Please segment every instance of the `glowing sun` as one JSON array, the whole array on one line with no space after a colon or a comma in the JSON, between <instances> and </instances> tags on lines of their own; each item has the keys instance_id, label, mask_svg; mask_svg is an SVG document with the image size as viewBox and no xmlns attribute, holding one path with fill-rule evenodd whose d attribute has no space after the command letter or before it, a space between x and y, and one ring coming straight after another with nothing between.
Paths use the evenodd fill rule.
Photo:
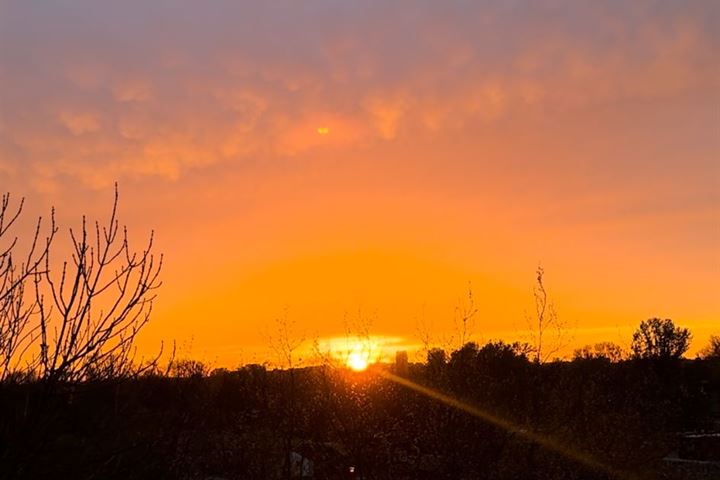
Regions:
<instances>
[{"instance_id":1,"label":"glowing sun","mask_svg":"<svg viewBox=\"0 0 720 480\"><path fill-rule=\"evenodd\" d=\"M355 350L348 355L347 362L347 366L351 369L355 371L363 371L367 369L369 364L368 360L368 356L361 351Z\"/></svg>"}]
</instances>

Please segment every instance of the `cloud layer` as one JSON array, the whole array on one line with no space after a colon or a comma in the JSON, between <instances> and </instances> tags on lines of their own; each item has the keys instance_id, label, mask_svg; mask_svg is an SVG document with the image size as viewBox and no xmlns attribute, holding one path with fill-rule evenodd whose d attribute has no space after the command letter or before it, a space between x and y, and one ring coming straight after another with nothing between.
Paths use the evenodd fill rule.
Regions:
<instances>
[{"instance_id":1,"label":"cloud layer","mask_svg":"<svg viewBox=\"0 0 720 480\"><path fill-rule=\"evenodd\" d=\"M2 171L33 178L39 185L70 176L92 186L102 186L117 178L147 176L176 179L190 171L213 164L250 162L294 155L318 147L342 149L466 128L476 128L520 117L627 102L659 101L691 91L718 96L720 38L714 25L720 20L715 2L591 2L337 2L333 1L227 2L124 2L111 5L83 0L62 2L6 2L0 22L2 109L0 124L0 152ZM330 135L319 137L316 128L329 128Z\"/></svg>"}]
</instances>

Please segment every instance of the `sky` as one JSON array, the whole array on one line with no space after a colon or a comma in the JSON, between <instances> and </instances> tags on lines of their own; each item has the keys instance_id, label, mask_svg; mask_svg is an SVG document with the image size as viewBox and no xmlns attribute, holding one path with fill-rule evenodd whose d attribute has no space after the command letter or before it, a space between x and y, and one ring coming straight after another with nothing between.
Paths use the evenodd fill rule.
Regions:
<instances>
[{"instance_id":1,"label":"sky","mask_svg":"<svg viewBox=\"0 0 720 480\"><path fill-rule=\"evenodd\" d=\"M138 341L149 352L162 340L178 342L185 354L226 366L267 359L280 323L290 325L292 336L309 341L370 333L388 350L418 347L423 337L446 346L457 340L457 318L473 298L472 340L524 339L533 303L534 272L540 264L559 316L567 326L568 348L605 339L628 346L633 328L648 317L670 318L694 332L693 352L720 326L720 16L717 1L407 1L281 0L270 2L219 1L4 1L0 1L0 190L27 199L27 218L55 208L61 225L77 225L81 214L106 219L112 200L114 182L119 183L121 218L139 247L152 229L165 260L163 282L151 321Z\"/></svg>"}]
</instances>

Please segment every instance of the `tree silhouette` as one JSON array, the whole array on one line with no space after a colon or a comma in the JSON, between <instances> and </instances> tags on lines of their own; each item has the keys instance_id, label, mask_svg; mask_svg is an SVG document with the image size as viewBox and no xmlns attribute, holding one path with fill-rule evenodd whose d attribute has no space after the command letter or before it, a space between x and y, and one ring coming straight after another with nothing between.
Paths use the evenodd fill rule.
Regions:
<instances>
[{"instance_id":1,"label":"tree silhouette","mask_svg":"<svg viewBox=\"0 0 720 480\"><path fill-rule=\"evenodd\" d=\"M536 283L533 290L535 313L534 318L527 318L532 344L534 362L540 364L549 360L566 346L567 340L565 336L567 331L565 323L559 319L555 306L546 289L544 282L544 269L539 266L536 271ZM548 335L552 336L549 340Z\"/></svg>"},{"instance_id":2,"label":"tree silhouette","mask_svg":"<svg viewBox=\"0 0 720 480\"><path fill-rule=\"evenodd\" d=\"M42 217L38 218L29 246L23 251L18 236L12 232L23 211L24 199L16 206L12 206L10 194L5 194L0 201L0 380L4 380L16 372L23 360L27 362L26 368L32 369L32 360L27 359L25 354L37 338L39 329L30 321L38 306L30 298L33 278L41 273L57 228L54 219L54 211L50 217L50 230L44 242L40 239L43 222Z\"/></svg>"},{"instance_id":3,"label":"tree silhouette","mask_svg":"<svg viewBox=\"0 0 720 480\"><path fill-rule=\"evenodd\" d=\"M578 360L602 359L612 362L618 362L626 358L626 354L622 347L612 342L602 342L591 345L587 345L574 351L573 359Z\"/></svg>"},{"instance_id":4,"label":"tree silhouette","mask_svg":"<svg viewBox=\"0 0 720 480\"><path fill-rule=\"evenodd\" d=\"M688 350L691 337L690 331L685 328L676 327L671 319L652 318L642 322L634 334L631 347L634 358L655 359L660 359L679 358Z\"/></svg>"},{"instance_id":5,"label":"tree silhouette","mask_svg":"<svg viewBox=\"0 0 720 480\"><path fill-rule=\"evenodd\" d=\"M131 250L126 226L121 229L117 218L118 190L116 185L113 205L108 224L102 227L98 221L91 230L84 216L80 231L69 230L73 252L70 261L64 260L59 272L54 270L49 250L44 257L45 268L35 274L35 292L40 334L40 371L42 378L49 382L82 380L90 374L97 375L99 366L104 366L102 370L118 373L127 371L133 364L135 336L149 320L156 289L162 284L159 277L162 266L162 255L157 259L153 253L153 236L152 232L145 248L140 253Z\"/></svg>"},{"instance_id":6,"label":"tree silhouette","mask_svg":"<svg viewBox=\"0 0 720 480\"><path fill-rule=\"evenodd\" d=\"M709 344L700 351L700 357L705 359L716 358L720 359L720 335L711 335L709 342Z\"/></svg>"}]
</instances>

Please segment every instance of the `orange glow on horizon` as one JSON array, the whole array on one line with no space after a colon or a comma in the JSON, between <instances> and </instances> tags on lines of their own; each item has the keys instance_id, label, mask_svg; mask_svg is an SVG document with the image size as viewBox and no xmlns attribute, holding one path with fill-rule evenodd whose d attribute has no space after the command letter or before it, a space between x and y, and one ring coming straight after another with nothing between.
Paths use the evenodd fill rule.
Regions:
<instances>
[{"instance_id":1,"label":"orange glow on horizon","mask_svg":"<svg viewBox=\"0 0 720 480\"><path fill-rule=\"evenodd\" d=\"M319 340L316 345L322 357L337 366L343 366L357 372L365 371L371 364L390 360L389 355L385 355L387 347L392 345L395 349L400 348L407 348L401 343L403 339L388 337L373 336L364 338L358 337L332 337Z\"/></svg>"},{"instance_id":2,"label":"orange glow on horizon","mask_svg":"<svg viewBox=\"0 0 720 480\"><path fill-rule=\"evenodd\" d=\"M690 357L719 329L720 203L717 121L717 28L710 27L704 0L686 6L651 0L634 6L627 16L584 2L571 2L560 16L553 1L526 2L543 15L521 15L501 3L464 2L462 7L429 1L413 6L412 15L388 2L290 2L282 8L261 1L252 6L223 1L223 9L183 1L172 9L150 8L140 23L134 6L118 1L111 16L88 0L78 0L70 11L62 5L10 1L0 16L0 62L3 66L0 123L0 191L27 198L27 219L47 214L54 204L63 230L83 217L105 219L113 182L119 182L121 222L127 224L132 245L154 230L156 250L166 258L151 320L138 337L139 355L152 356L161 342L191 345L186 354L219 366L269 362L268 325L285 310L298 328L297 338L324 340L352 336L323 346L344 366L358 337L376 339L366 363L390 361L397 349L421 356L423 341L448 349L458 347L457 313L471 284L478 311L468 339L481 343L490 339L527 341L535 268L543 264L549 293L570 334L563 354L602 339L628 348L634 327L649 317L670 318L693 333Z\"/></svg>"}]
</instances>

